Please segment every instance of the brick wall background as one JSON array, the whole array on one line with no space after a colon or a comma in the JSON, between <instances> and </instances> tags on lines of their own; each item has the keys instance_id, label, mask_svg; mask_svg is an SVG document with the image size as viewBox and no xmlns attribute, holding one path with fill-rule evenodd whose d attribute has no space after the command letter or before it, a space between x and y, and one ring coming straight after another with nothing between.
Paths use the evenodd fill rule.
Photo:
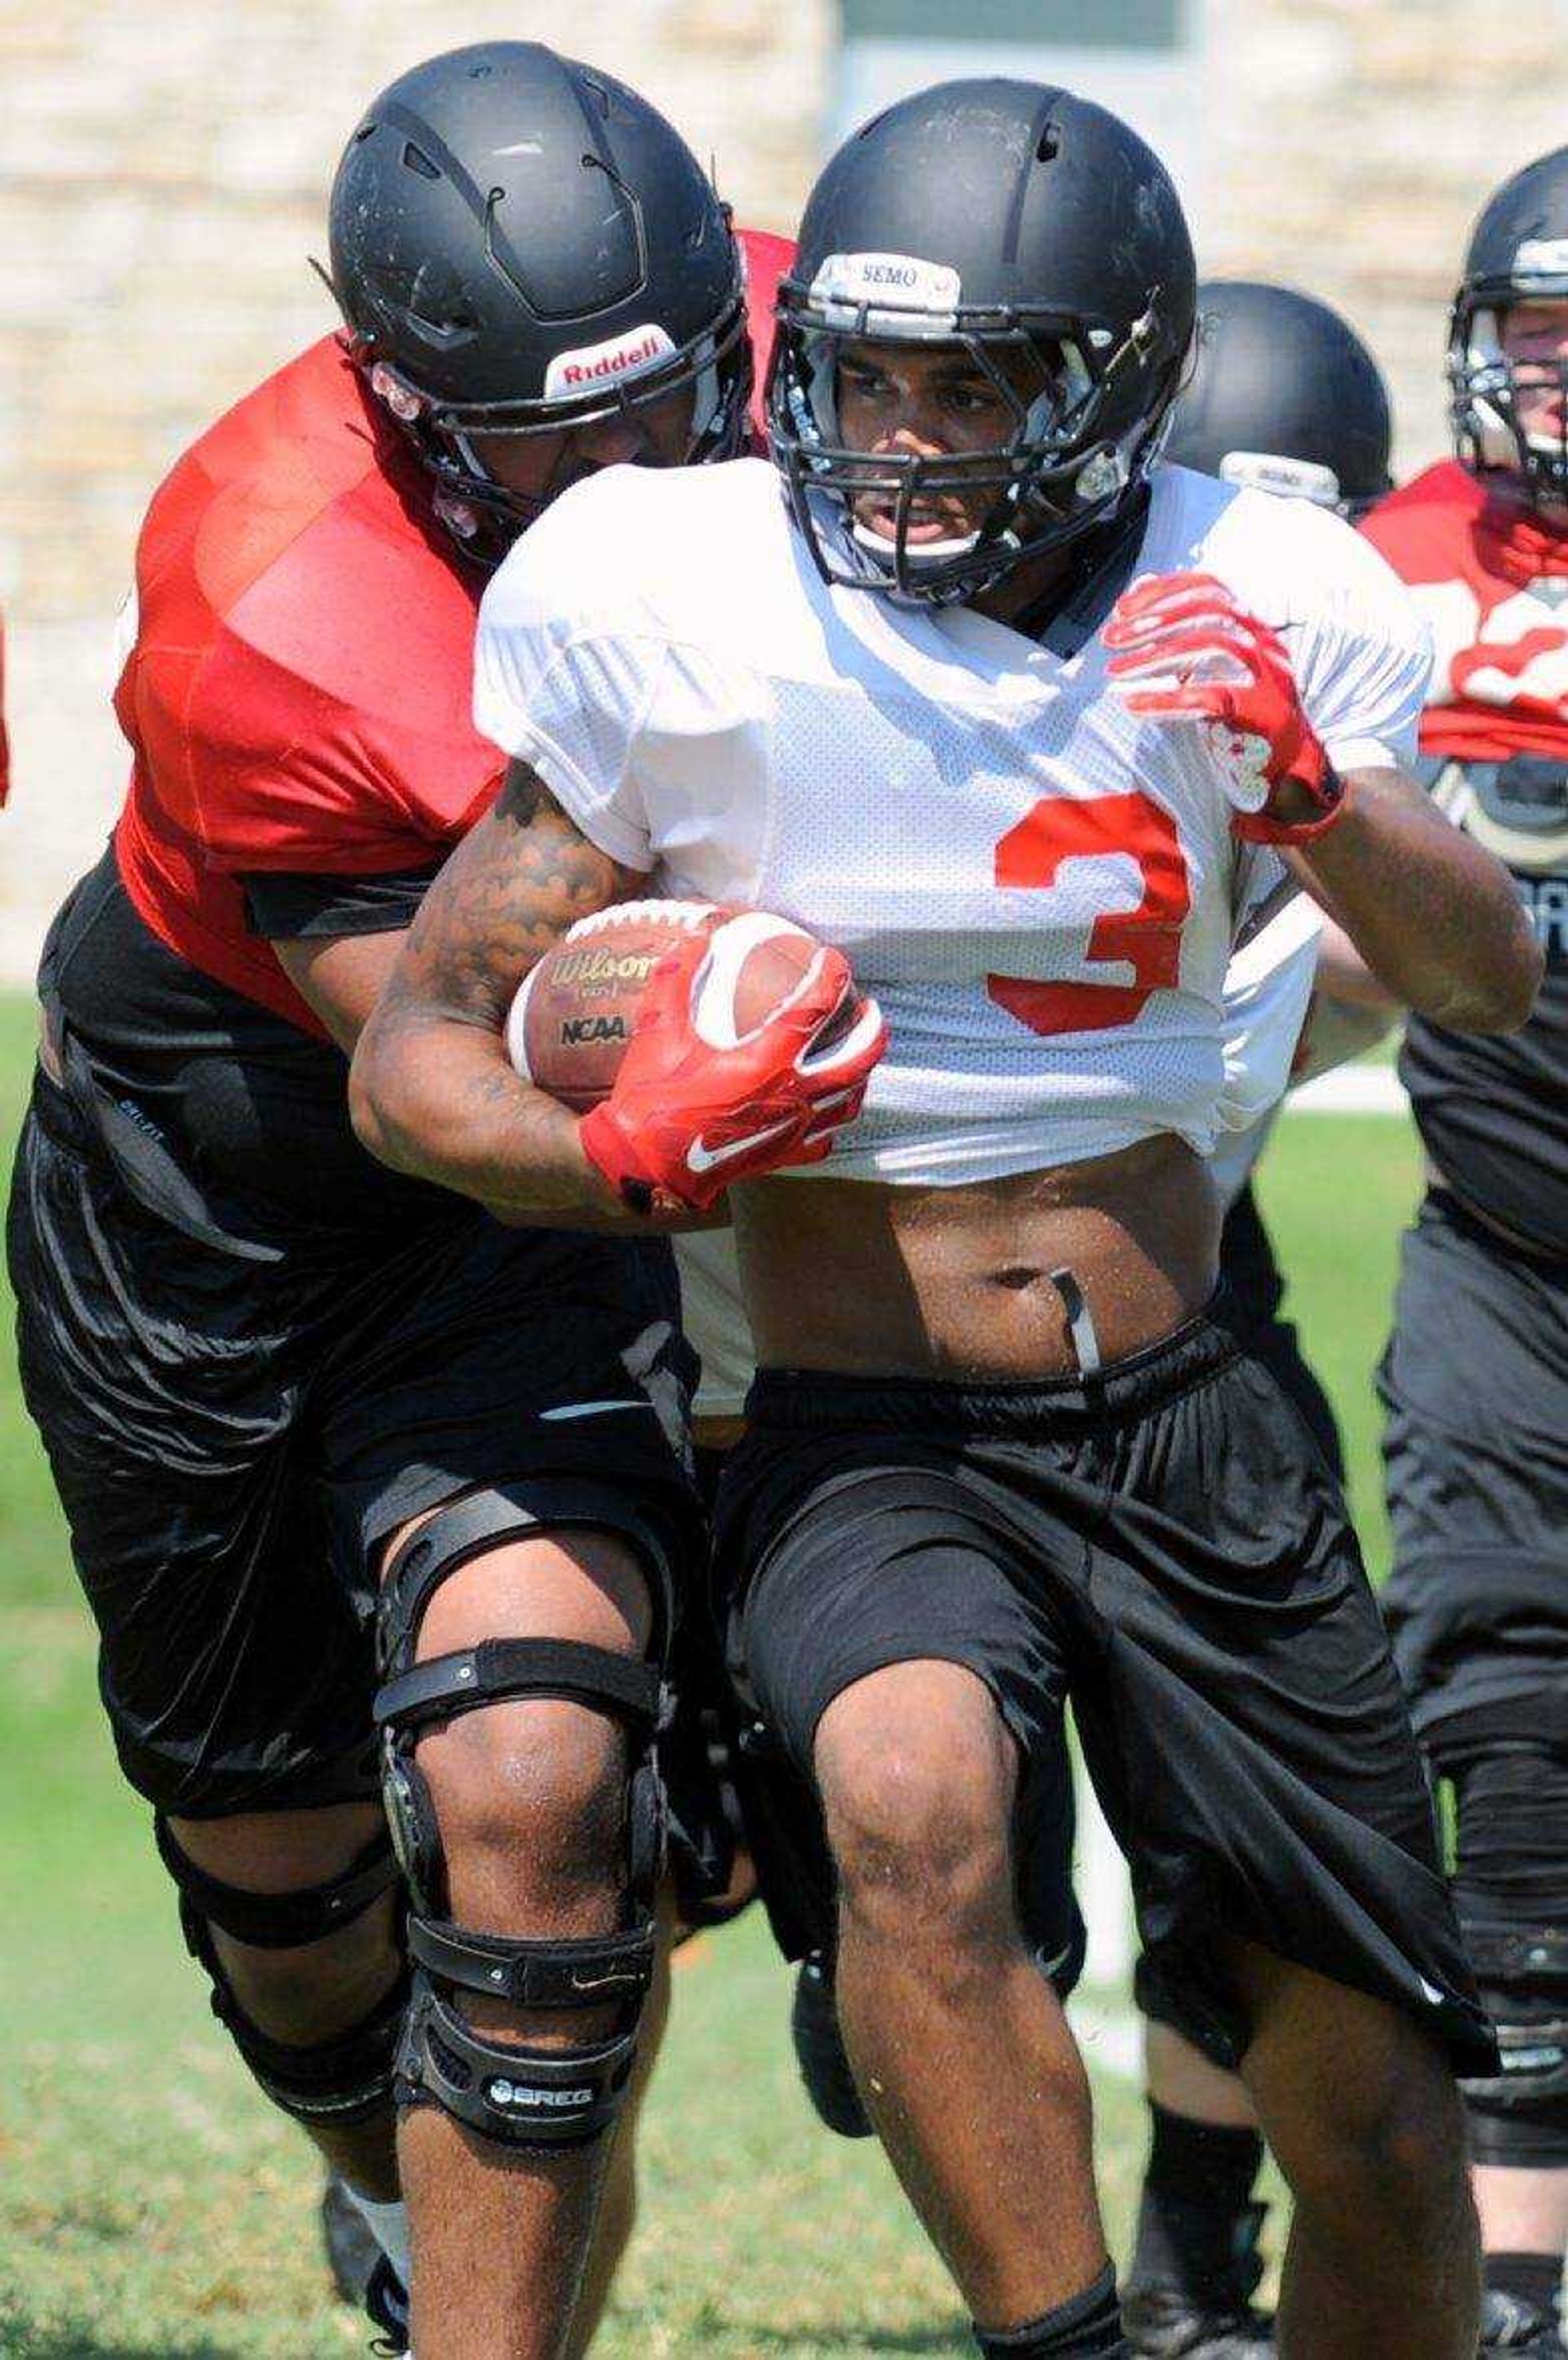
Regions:
<instances>
[{"instance_id":1,"label":"brick wall background","mask_svg":"<svg viewBox=\"0 0 1568 2360\"><path fill-rule=\"evenodd\" d=\"M838 26L833 0L0 0L0 82L8 95L0 175L0 591L6 613L16 799L0 832L0 977L27 974L43 917L103 836L121 792L122 751L106 703L110 635L145 498L175 453L208 419L329 322L326 299L307 268L336 154L366 97L419 56L450 42L526 33L600 62L642 87L718 165L743 220L787 230L811 173ZM1444 306L1475 207L1503 172L1568 136L1567 0L1480 14L1459 0L1193 0L1204 7L1204 184L1192 194L1204 268L1284 277L1338 301L1371 339L1394 385L1404 465L1432 456L1443 440L1439 370Z\"/></svg>"}]
</instances>

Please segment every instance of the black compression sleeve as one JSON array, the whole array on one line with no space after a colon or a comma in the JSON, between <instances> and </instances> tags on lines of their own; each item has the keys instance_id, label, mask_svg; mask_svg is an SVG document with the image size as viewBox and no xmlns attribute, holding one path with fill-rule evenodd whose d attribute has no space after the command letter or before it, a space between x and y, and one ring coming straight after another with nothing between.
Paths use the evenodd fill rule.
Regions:
<instances>
[{"instance_id":1,"label":"black compression sleeve","mask_svg":"<svg viewBox=\"0 0 1568 2360\"><path fill-rule=\"evenodd\" d=\"M250 931L269 940L365 934L406 930L441 863L433 861L414 869L367 875L324 875L287 872L246 872L240 877Z\"/></svg>"}]
</instances>

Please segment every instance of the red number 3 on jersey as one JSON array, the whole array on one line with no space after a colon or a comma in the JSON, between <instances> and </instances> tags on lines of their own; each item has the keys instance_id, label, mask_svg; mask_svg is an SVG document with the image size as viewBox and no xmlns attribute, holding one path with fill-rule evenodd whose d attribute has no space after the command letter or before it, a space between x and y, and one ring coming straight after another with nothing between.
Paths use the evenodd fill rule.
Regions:
<instances>
[{"instance_id":1,"label":"red number 3 on jersey","mask_svg":"<svg viewBox=\"0 0 1568 2360\"><path fill-rule=\"evenodd\" d=\"M1083 981L1040 981L991 975L986 978L989 998L1039 1035L1114 1028L1132 1022L1154 991L1178 981L1181 936L1191 905L1188 874L1175 824L1168 813L1138 791L1078 801L1045 798L998 841L994 878L999 888L1051 888L1064 860L1120 852L1136 860L1145 890L1136 909L1098 917L1090 930L1085 956L1090 963L1115 962L1129 965L1137 980L1130 984Z\"/></svg>"}]
</instances>

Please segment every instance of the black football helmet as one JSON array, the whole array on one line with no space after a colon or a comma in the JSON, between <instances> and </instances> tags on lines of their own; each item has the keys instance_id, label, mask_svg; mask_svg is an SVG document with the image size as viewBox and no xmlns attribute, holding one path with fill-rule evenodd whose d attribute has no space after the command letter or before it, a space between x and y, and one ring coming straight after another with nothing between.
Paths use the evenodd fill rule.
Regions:
<instances>
[{"instance_id":1,"label":"black football helmet","mask_svg":"<svg viewBox=\"0 0 1568 2360\"><path fill-rule=\"evenodd\" d=\"M688 147L658 110L617 80L531 42L500 41L449 51L409 71L375 100L349 142L334 180L330 209L331 282L374 394L409 435L436 482L438 513L473 553L494 557L541 508L500 486L474 448L473 436L542 434L636 410L685 387L692 393L689 461L732 456L744 439L750 376L743 262L725 209Z\"/></svg>"},{"instance_id":2,"label":"black football helmet","mask_svg":"<svg viewBox=\"0 0 1568 2360\"><path fill-rule=\"evenodd\" d=\"M1193 319L1195 268L1175 187L1150 149L1112 114L1062 89L1007 79L945 82L893 105L851 137L827 164L806 206L795 268L779 285L779 332L769 387L769 439L800 527L825 579L917 604L973 597L1029 559L1115 519L1150 465L1187 355ZM963 456L871 455L844 447L837 419L837 353L850 340L959 345L1001 392L1017 423L1004 446ZM995 492L979 531L935 549L909 543L912 504L930 494ZM857 530L852 509L870 491L887 498L897 526L887 543ZM1020 365L1039 392L1016 391Z\"/></svg>"},{"instance_id":3,"label":"black football helmet","mask_svg":"<svg viewBox=\"0 0 1568 2360\"><path fill-rule=\"evenodd\" d=\"M1164 458L1227 481L1306 498L1354 519L1390 488L1391 412L1386 384L1369 350L1347 322L1325 302L1267 281L1204 280L1198 288L1198 336L1193 373L1175 405Z\"/></svg>"},{"instance_id":4,"label":"black football helmet","mask_svg":"<svg viewBox=\"0 0 1568 2360\"><path fill-rule=\"evenodd\" d=\"M1456 451L1463 463L1479 471L1506 470L1527 497L1555 506L1568 506L1568 414L1555 432L1527 431L1519 417L1519 396L1560 390L1568 403L1568 362L1514 362L1502 351L1499 331L1502 314L1512 306L1538 298L1568 299L1568 147L1541 157L1507 180L1487 201L1473 230L1450 322L1447 371Z\"/></svg>"}]
</instances>

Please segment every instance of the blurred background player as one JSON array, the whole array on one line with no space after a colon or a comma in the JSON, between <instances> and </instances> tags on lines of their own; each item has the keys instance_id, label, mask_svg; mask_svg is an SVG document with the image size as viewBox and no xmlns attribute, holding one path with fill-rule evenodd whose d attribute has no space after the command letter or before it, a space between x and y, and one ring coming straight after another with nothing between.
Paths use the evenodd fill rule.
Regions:
<instances>
[{"instance_id":1,"label":"blurred background player","mask_svg":"<svg viewBox=\"0 0 1568 2360\"><path fill-rule=\"evenodd\" d=\"M1331 305L1282 285L1216 279L1199 283L1199 339L1192 377L1177 404L1164 456L1175 464L1356 519L1389 486L1391 421L1388 392L1372 353ZM1159 2016L1159 1996L1139 1978L1139 1999L1148 2011L1146 2051L1150 2140L1134 2254L1122 2295L1130 2342L1148 2360L1247 2360L1269 2348L1268 2324L1248 2304L1261 2268L1256 2247L1263 2212L1252 2195L1264 2148L1244 2085L1212 2064ZM1221 1243L1221 1270L1257 1356L1265 1361L1293 1402L1338 1478L1345 1476L1342 1446L1328 1398L1281 1309L1286 1287L1252 1185L1252 1173L1276 1120L1278 1103L1248 1129L1224 1137L1210 1164L1226 1211ZM1387 1014L1331 1000L1320 990L1311 1007L1297 1068L1318 1071L1360 1051L1388 1027ZM1233 1021L1247 1022L1246 993L1236 990Z\"/></svg>"},{"instance_id":2,"label":"blurred background player","mask_svg":"<svg viewBox=\"0 0 1568 2360\"><path fill-rule=\"evenodd\" d=\"M605 2194L612 2129L649 2057L659 2018L652 1886L663 1806L650 1745L659 1689L697 1531L682 1463L683 1360L667 1246L506 1229L452 1196L392 1179L354 1142L344 1109L345 1057L432 873L495 793L501 764L469 721L473 623L487 569L564 486L611 461L674 465L729 456L744 439L751 371L742 254L705 174L668 122L624 84L530 43L456 50L408 72L372 105L349 142L332 193L332 281L348 325L294 359L196 442L155 497L138 546L138 613L115 704L135 762L112 846L58 915L39 975L47 1036L18 1159L8 1230L25 1393L46 1443L101 1640L102 1688L125 1775L155 1807L158 1842L219 2016L269 2097L303 2125L351 2188L383 2251L372 2311L402 2349L412 2204L421 2354L555 2355L586 2336L630 2218L630 2134ZM602 2194L600 2263L583 2289L590 2224Z\"/></svg>"},{"instance_id":3,"label":"blurred background player","mask_svg":"<svg viewBox=\"0 0 1568 2360\"><path fill-rule=\"evenodd\" d=\"M1405 1244L1393 1328L1380 1374L1394 1570L1382 1598L1432 1773L1453 1789L1457 1904L1470 1957L1500 2034L1503 2072L1466 2089L1488 2289L1483 2348L1561 2355L1559 2294L1568 2227L1568 148L1559 148L1507 180L1479 213L1453 311L1447 363L1457 457L1430 468L1376 508L1363 529L1410 588L1433 631L1438 659L1421 741L1437 799L1458 825L1506 862L1545 956L1546 978L1530 1022L1509 1039L1462 1037L1419 1017L1409 1022L1400 1065L1428 1160L1428 1192ZM1368 978L1337 952L1341 985L1367 992Z\"/></svg>"}]
</instances>

